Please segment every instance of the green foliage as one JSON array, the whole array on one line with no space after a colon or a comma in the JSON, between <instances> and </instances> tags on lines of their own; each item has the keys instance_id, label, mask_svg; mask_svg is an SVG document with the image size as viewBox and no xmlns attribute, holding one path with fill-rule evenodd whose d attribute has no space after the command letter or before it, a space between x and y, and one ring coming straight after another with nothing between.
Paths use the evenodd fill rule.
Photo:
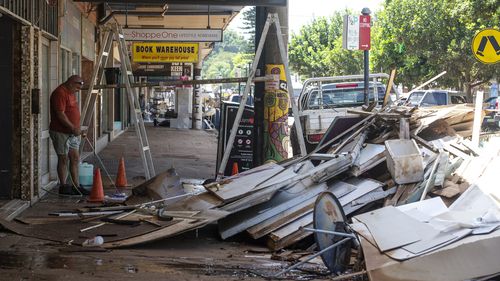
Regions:
<instances>
[{"instance_id":1,"label":"green foliage","mask_svg":"<svg viewBox=\"0 0 500 281\"><path fill-rule=\"evenodd\" d=\"M443 71L447 71L446 75L436 81L435 87L449 87L468 91L471 85L486 81L500 74L499 65L485 65L477 61L474 57L471 50L471 42L476 32L486 27L498 28L500 21L500 7L497 0L442 0L438 1L418 0L386 0L383 10L377 15L372 34L373 49L372 54L374 68L389 72L391 68L398 67L397 81L410 86L419 84Z\"/></svg>"},{"instance_id":2,"label":"green foliage","mask_svg":"<svg viewBox=\"0 0 500 281\"><path fill-rule=\"evenodd\" d=\"M243 37L232 30L225 30L224 35L223 42L216 42L211 54L207 57L203 64L202 75L204 79L209 79L226 78L240 76L244 76L246 73L247 64L252 62L254 56L253 54L245 53L248 43ZM236 85L230 85L226 84L225 87L233 87Z\"/></svg>"},{"instance_id":3,"label":"green foliage","mask_svg":"<svg viewBox=\"0 0 500 281\"><path fill-rule=\"evenodd\" d=\"M342 49L343 15L349 13L348 10L343 12L337 12L329 18L321 17L315 20L310 24L302 27L298 35L292 35L289 50L290 67L304 77L345 75L361 73L363 68L363 51L350 51Z\"/></svg>"},{"instance_id":4,"label":"green foliage","mask_svg":"<svg viewBox=\"0 0 500 281\"><path fill-rule=\"evenodd\" d=\"M221 42L216 42L213 50L212 55L224 52L238 53L247 51L246 50L246 46L245 45L249 43L240 35L235 31L233 30L229 29L224 31L223 37L223 41Z\"/></svg>"},{"instance_id":5,"label":"green foliage","mask_svg":"<svg viewBox=\"0 0 500 281\"><path fill-rule=\"evenodd\" d=\"M243 25L242 29L246 32L245 33L249 35L248 43L246 47L246 53L250 53L254 51L255 41L255 32L256 22L255 24L256 16L256 8L257 7L253 6L247 9L246 9L242 12L243 14Z\"/></svg>"}]
</instances>

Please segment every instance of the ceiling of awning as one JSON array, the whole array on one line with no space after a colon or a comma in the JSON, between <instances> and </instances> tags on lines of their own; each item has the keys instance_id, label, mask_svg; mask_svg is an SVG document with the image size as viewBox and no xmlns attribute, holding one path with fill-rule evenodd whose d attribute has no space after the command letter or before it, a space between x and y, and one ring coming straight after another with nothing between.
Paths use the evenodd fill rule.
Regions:
<instances>
[{"instance_id":1,"label":"ceiling of awning","mask_svg":"<svg viewBox=\"0 0 500 281\"><path fill-rule=\"evenodd\" d=\"M171 28L178 29L182 28L191 29L203 29L207 28L216 29L226 29L229 24L240 11L246 6L285 6L288 0L141 0L119 0L97 1L88 1L74 0L74 2L91 2L95 4L103 3L106 11L106 17L100 20L102 24L112 18L116 19L122 26L132 28ZM200 49L202 58L209 54L212 47L211 43L200 43Z\"/></svg>"}]
</instances>

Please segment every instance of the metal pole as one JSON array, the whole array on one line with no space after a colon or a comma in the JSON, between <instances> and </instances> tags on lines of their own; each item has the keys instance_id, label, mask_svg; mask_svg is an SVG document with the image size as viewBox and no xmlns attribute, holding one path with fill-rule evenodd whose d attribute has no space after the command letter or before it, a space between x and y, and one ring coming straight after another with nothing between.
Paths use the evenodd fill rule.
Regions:
<instances>
[{"instance_id":1,"label":"metal pole","mask_svg":"<svg viewBox=\"0 0 500 281\"><path fill-rule=\"evenodd\" d=\"M357 239L355 235L347 233L332 231L317 229L305 227L300 228L305 231L313 232L318 233L335 235L345 237L349 237L355 239Z\"/></svg>"},{"instance_id":2,"label":"metal pole","mask_svg":"<svg viewBox=\"0 0 500 281\"><path fill-rule=\"evenodd\" d=\"M364 102L366 106L369 106L369 50L364 50ZM363 8L361 12L363 16L364 15L370 15L371 11L367 8Z\"/></svg>"},{"instance_id":3,"label":"metal pole","mask_svg":"<svg viewBox=\"0 0 500 281\"><path fill-rule=\"evenodd\" d=\"M326 252L352 239L353 238L344 238L344 239L330 246L329 246L313 255L309 257L305 260L295 264L289 267L273 276L273 277L277 277L285 273L290 271L295 268L303 264Z\"/></svg>"},{"instance_id":4,"label":"metal pole","mask_svg":"<svg viewBox=\"0 0 500 281\"><path fill-rule=\"evenodd\" d=\"M369 104L369 52L368 50L364 50L364 103L367 107Z\"/></svg>"}]
</instances>

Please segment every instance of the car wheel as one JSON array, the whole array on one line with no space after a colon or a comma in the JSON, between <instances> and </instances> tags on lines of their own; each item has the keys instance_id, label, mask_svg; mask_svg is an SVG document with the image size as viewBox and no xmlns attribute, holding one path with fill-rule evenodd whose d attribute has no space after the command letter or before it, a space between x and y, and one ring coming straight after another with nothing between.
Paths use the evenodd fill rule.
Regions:
<instances>
[{"instance_id":1,"label":"car wheel","mask_svg":"<svg viewBox=\"0 0 500 281\"><path fill-rule=\"evenodd\" d=\"M293 124L290 130L290 140L292 148L293 156L298 155L300 155L300 147L298 141L297 135L295 127L295 124Z\"/></svg>"},{"instance_id":2,"label":"car wheel","mask_svg":"<svg viewBox=\"0 0 500 281\"><path fill-rule=\"evenodd\" d=\"M296 131L295 124L293 124L290 130L290 140L292 148L292 151L294 156L299 155L301 154L300 147ZM306 149L306 153L309 153L315 149L317 145L309 144L306 140L305 145Z\"/></svg>"}]
</instances>

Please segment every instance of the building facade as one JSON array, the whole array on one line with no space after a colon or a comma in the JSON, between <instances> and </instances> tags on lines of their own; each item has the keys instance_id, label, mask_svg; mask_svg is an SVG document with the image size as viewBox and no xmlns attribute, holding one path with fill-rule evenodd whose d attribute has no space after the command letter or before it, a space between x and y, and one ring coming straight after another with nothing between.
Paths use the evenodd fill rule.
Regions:
<instances>
[{"instance_id":1,"label":"building facade","mask_svg":"<svg viewBox=\"0 0 500 281\"><path fill-rule=\"evenodd\" d=\"M3 137L0 143L0 199L18 199L35 203L57 180L56 166L57 158L49 136L50 111L49 102L51 92L71 75L77 74L82 76L86 82L90 81L97 54L100 33L97 27L96 6L90 3L79 3L67 0L52 1L40 0L20 0L14 1L0 0L0 39L1 43L0 70L0 94L2 98L0 105L0 126L3 130ZM96 111L90 130L90 140L97 149L101 148L127 126L126 117L127 100L118 95L99 95L96 107L103 109ZM86 93L82 90L78 98L81 105ZM120 61L115 58L109 61L111 66Z\"/></svg>"}]
</instances>

